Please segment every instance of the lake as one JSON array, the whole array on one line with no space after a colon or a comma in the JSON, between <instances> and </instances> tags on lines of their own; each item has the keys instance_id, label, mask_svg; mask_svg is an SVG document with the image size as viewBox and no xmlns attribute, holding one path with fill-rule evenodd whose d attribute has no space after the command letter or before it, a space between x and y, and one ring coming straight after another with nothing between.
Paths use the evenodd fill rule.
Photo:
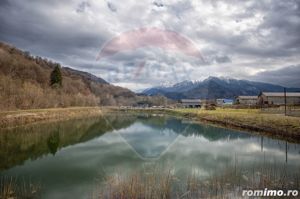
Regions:
<instances>
[{"instance_id":1,"label":"lake","mask_svg":"<svg viewBox=\"0 0 300 199\"><path fill-rule=\"evenodd\" d=\"M300 145L266 137L198 123L165 115L145 114L108 114L104 117L39 124L4 130L0 134L0 155L1 161L0 165L1 177L10 177L40 184L42 198L89 198L96 192L99 187L103 186L107 176L112 176L116 173L127 174L137 171L145 171L149 168L157 166L163 168L170 168L178 178L196 174L198 178L204 180L216 174L222 174L232 167L241 172L241 176L247 181L254 173L254 169L260 168L266 165L292 172L291 175L299 179L300 163ZM279 172L275 168L273 172Z\"/></svg>"}]
</instances>

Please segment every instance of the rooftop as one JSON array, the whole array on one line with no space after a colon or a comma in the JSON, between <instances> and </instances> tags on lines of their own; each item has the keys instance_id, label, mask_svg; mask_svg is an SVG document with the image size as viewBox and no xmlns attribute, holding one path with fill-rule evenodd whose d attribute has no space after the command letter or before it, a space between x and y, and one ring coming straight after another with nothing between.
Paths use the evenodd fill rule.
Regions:
<instances>
[{"instance_id":1,"label":"rooftop","mask_svg":"<svg viewBox=\"0 0 300 199\"><path fill-rule=\"evenodd\" d=\"M256 99L259 97L257 96L238 96L239 99Z\"/></svg>"},{"instance_id":2,"label":"rooftop","mask_svg":"<svg viewBox=\"0 0 300 199\"><path fill-rule=\"evenodd\" d=\"M199 103L202 101L199 99L181 99L181 102L192 103L190 102Z\"/></svg>"},{"instance_id":3,"label":"rooftop","mask_svg":"<svg viewBox=\"0 0 300 199\"><path fill-rule=\"evenodd\" d=\"M262 92L262 94L266 96L279 97L284 97L284 92ZM300 92L287 92L286 95L288 97L300 97Z\"/></svg>"}]
</instances>

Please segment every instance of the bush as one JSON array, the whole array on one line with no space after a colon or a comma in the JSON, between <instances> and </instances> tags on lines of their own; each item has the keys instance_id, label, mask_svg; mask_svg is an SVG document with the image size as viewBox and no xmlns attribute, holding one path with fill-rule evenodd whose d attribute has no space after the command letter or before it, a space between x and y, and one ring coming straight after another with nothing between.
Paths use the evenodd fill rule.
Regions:
<instances>
[{"instance_id":1,"label":"bush","mask_svg":"<svg viewBox=\"0 0 300 199\"><path fill-rule=\"evenodd\" d=\"M56 89L51 89L51 87L43 88L38 84L33 83L29 81L22 81L18 79L14 79L9 76L5 76L0 74L0 109L4 110L27 109L38 108L65 107L74 106L96 106L101 100L92 93L86 94L79 93L75 94L69 94L65 92L62 88Z\"/></svg>"}]
</instances>

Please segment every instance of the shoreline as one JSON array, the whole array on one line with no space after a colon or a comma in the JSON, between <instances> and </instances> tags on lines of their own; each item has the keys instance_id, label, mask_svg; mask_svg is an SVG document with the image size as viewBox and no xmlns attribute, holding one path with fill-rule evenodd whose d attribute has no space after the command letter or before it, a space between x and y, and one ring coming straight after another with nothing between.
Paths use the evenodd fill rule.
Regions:
<instances>
[{"instance_id":1,"label":"shoreline","mask_svg":"<svg viewBox=\"0 0 300 199\"><path fill-rule=\"evenodd\" d=\"M116 111L138 112L149 113L168 114L173 116L177 116L188 119L195 122L205 123L216 126L226 128L242 131L253 134L258 135L262 135L270 137L284 140L295 143L300 143L300 118L298 117L285 116L276 114L270 114L260 113L259 110L231 110L230 108L228 114L226 109L222 109L221 111L196 109L129 109L123 110L119 109L114 109Z\"/></svg>"},{"instance_id":2,"label":"shoreline","mask_svg":"<svg viewBox=\"0 0 300 199\"><path fill-rule=\"evenodd\" d=\"M241 110L223 109L213 110L191 109L122 109L114 107L72 107L68 108L57 108L43 109L21 110L0 112L0 129L11 128L36 123L62 121L79 118L100 116L108 112L128 112L157 113L161 113L189 119L196 122L205 123L222 127L245 131L254 134L263 135L271 137L299 143L300 141L300 118L298 117L285 116L276 114L270 114L262 113L258 110Z\"/></svg>"},{"instance_id":3,"label":"shoreline","mask_svg":"<svg viewBox=\"0 0 300 199\"><path fill-rule=\"evenodd\" d=\"M65 121L67 120L80 118L89 117L101 116L104 110L100 107L70 107L68 108L59 108L39 109L21 110L0 112L0 129L11 128L17 127L25 125L46 122Z\"/></svg>"}]
</instances>

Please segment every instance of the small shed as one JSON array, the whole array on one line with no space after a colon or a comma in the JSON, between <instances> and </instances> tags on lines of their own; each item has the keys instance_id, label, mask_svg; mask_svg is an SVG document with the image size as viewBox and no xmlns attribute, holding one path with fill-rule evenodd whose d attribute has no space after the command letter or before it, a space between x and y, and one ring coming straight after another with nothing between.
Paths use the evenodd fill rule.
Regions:
<instances>
[{"instance_id":1,"label":"small shed","mask_svg":"<svg viewBox=\"0 0 300 199\"><path fill-rule=\"evenodd\" d=\"M256 105L257 103L258 97L256 96L239 96L236 98L236 102L237 104L248 105Z\"/></svg>"},{"instance_id":2,"label":"small shed","mask_svg":"<svg viewBox=\"0 0 300 199\"><path fill-rule=\"evenodd\" d=\"M284 105L285 103L285 96L284 92L261 92L258 97L258 103L262 105L262 104L269 105ZM286 104L289 105L300 105L300 92L287 92L286 95Z\"/></svg>"},{"instance_id":3,"label":"small shed","mask_svg":"<svg viewBox=\"0 0 300 199\"><path fill-rule=\"evenodd\" d=\"M183 106L183 107L188 108L201 108L201 100L199 99L182 99L181 102Z\"/></svg>"},{"instance_id":4,"label":"small shed","mask_svg":"<svg viewBox=\"0 0 300 199\"><path fill-rule=\"evenodd\" d=\"M218 99L216 100L217 104L217 105L221 106L226 105L233 105L233 99Z\"/></svg>"}]
</instances>

